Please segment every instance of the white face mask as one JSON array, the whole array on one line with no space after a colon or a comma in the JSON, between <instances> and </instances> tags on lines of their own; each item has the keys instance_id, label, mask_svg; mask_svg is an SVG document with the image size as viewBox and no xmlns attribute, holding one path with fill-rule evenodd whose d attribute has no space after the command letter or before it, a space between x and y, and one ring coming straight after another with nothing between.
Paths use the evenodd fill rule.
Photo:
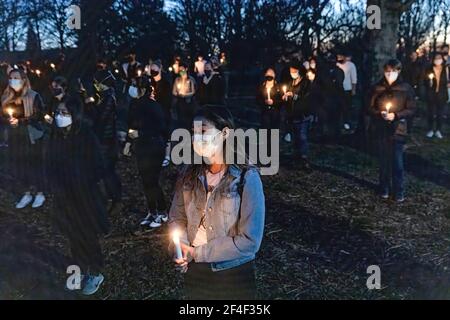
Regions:
<instances>
[{"instance_id":1,"label":"white face mask","mask_svg":"<svg viewBox=\"0 0 450 320\"><path fill-rule=\"evenodd\" d=\"M434 59L434 64L437 65L441 65L443 63L443 59L436 59L435 61Z\"/></svg>"},{"instance_id":2,"label":"white face mask","mask_svg":"<svg viewBox=\"0 0 450 320\"><path fill-rule=\"evenodd\" d=\"M399 74L398 71L391 71L389 72L385 72L384 74L387 81L390 84L394 83L397 79Z\"/></svg>"},{"instance_id":3,"label":"white face mask","mask_svg":"<svg viewBox=\"0 0 450 320\"><path fill-rule=\"evenodd\" d=\"M13 90L17 92L21 90L23 86L22 80L18 79L10 79L9 81L9 85Z\"/></svg>"},{"instance_id":4,"label":"white face mask","mask_svg":"<svg viewBox=\"0 0 450 320\"><path fill-rule=\"evenodd\" d=\"M297 73L291 73L290 76L291 74L291 78L295 80L299 78L299 74Z\"/></svg>"},{"instance_id":5,"label":"white face mask","mask_svg":"<svg viewBox=\"0 0 450 320\"><path fill-rule=\"evenodd\" d=\"M55 120L56 126L60 128L64 128L70 126L72 123L72 117L70 116L66 116L58 114L58 115L55 116Z\"/></svg>"},{"instance_id":6,"label":"white face mask","mask_svg":"<svg viewBox=\"0 0 450 320\"><path fill-rule=\"evenodd\" d=\"M305 61L303 64L303 66L307 69L309 69L310 65L308 61Z\"/></svg>"},{"instance_id":7,"label":"white face mask","mask_svg":"<svg viewBox=\"0 0 450 320\"><path fill-rule=\"evenodd\" d=\"M205 134L193 134L193 147L195 152L199 155L206 158L210 158L216 154L219 149L222 145L220 140L220 138L218 142L216 139L217 135L221 133L221 131L215 130L215 133Z\"/></svg>"},{"instance_id":8,"label":"white face mask","mask_svg":"<svg viewBox=\"0 0 450 320\"><path fill-rule=\"evenodd\" d=\"M139 92L138 88L134 86L130 86L128 91L129 95L133 98L138 98L139 96Z\"/></svg>"},{"instance_id":9,"label":"white face mask","mask_svg":"<svg viewBox=\"0 0 450 320\"><path fill-rule=\"evenodd\" d=\"M315 69L316 68L316 64L314 63L310 63L310 67L311 69Z\"/></svg>"}]
</instances>

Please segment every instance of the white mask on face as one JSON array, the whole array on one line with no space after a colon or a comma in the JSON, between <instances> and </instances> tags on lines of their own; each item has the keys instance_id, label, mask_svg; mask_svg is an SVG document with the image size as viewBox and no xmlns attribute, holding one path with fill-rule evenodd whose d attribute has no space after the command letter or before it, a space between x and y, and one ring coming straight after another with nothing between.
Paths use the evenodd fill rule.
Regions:
<instances>
[{"instance_id":1,"label":"white mask on face","mask_svg":"<svg viewBox=\"0 0 450 320\"><path fill-rule=\"evenodd\" d=\"M310 63L310 67L311 69L315 69L316 68L316 64L314 63Z\"/></svg>"},{"instance_id":2,"label":"white mask on face","mask_svg":"<svg viewBox=\"0 0 450 320\"><path fill-rule=\"evenodd\" d=\"M56 126L60 128L64 128L70 126L72 123L72 118L69 114L69 116L66 116L58 114L55 117Z\"/></svg>"},{"instance_id":3,"label":"white mask on face","mask_svg":"<svg viewBox=\"0 0 450 320\"><path fill-rule=\"evenodd\" d=\"M9 85L13 90L17 92L21 90L23 86L23 84L22 80L18 79L10 79L9 81Z\"/></svg>"},{"instance_id":4,"label":"white mask on face","mask_svg":"<svg viewBox=\"0 0 450 320\"><path fill-rule=\"evenodd\" d=\"M295 80L299 78L299 74L297 73L291 73L290 76L291 74L291 78Z\"/></svg>"},{"instance_id":5,"label":"white mask on face","mask_svg":"<svg viewBox=\"0 0 450 320\"><path fill-rule=\"evenodd\" d=\"M133 98L137 98L139 97L139 93L138 88L134 86L130 86L128 91L129 95Z\"/></svg>"},{"instance_id":6,"label":"white mask on face","mask_svg":"<svg viewBox=\"0 0 450 320\"><path fill-rule=\"evenodd\" d=\"M216 133L208 134L193 134L193 148L196 153L201 156L206 158L210 158L215 155L221 146L221 141L216 140L217 135L221 133L221 131L215 130Z\"/></svg>"},{"instance_id":7,"label":"white mask on face","mask_svg":"<svg viewBox=\"0 0 450 320\"><path fill-rule=\"evenodd\" d=\"M441 65L443 63L443 59L435 59L434 62L435 65Z\"/></svg>"},{"instance_id":8,"label":"white mask on face","mask_svg":"<svg viewBox=\"0 0 450 320\"><path fill-rule=\"evenodd\" d=\"M390 84L394 83L397 79L399 74L398 71L391 71L389 72L385 72L384 74L387 81Z\"/></svg>"}]
</instances>

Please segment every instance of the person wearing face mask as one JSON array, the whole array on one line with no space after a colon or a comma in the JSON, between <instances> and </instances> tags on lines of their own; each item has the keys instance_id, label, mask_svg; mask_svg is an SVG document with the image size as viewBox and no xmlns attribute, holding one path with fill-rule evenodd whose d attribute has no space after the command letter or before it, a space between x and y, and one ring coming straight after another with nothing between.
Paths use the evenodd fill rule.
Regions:
<instances>
[{"instance_id":1,"label":"person wearing face mask","mask_svg":"<svg viewBox=\"0 0 450 320\"><path fill-rule=\"evenodd\" d=\"M179 66L179 76L175 80L173 84L172 92L173 98L172 107L176 112L178 124L178 127L185 128L189 128L196 108L195 93L196 95L196 83L195 79L188 74L188 69L185 64L181 63Z\"/></svg>"},{"instance_id":2,"label":"person wearing face mask","mask_svg":"<svg viewBox=\"0 0 450 320\"><path fill-rule=\"evenodd\" d=\"M380 162L379 181L380 194L383 199L389 199L391 194L397 202L403 202L405 198L404 189L404 165L403 160L404 148L408 132L407 127L407 119L414 114L416 107L416 102L413 88L401 79L400 74L402 67L401 63L396 59L391 59L384 66L384 76L372 89L368 110L373 120L371 123L377 140L379 157Z\"/></svg>"},{"instance_id":3,"label":"person wearing face mask","mask_svg":"<svg viewBox=\"0 0 450 320\"><path fill-rule=\"evenodd\" d=\"M205 64L203 77L200 79L198 87L198 101L201 106L210 105L225 105L225 84L224 80L222 76L218 70L219 65L218 60L213 58L211 61L207 61Z\"/></svg>"},{"instance_id":4,"label":"person wearing face mask","mask_svg":"<svg viewBox=\"0 0 450 320\"><path fill-rule=\"evenodd\" d=\"M280 111L282 100L282 92L280 87L275 79L276 75L273 68L267 68L264 74L264 80L257 90L256 98L256 102L261 112L261 128L269 130L269 137L270 135L270 130L276 129L280 129Z\"/></svg>"},{"instance_id":5,"label":"person wearing face mask","mask_svg":"<svg viewBox=\"0 0 450 320\"><path fill-rule=\"evenodd\" d=\"M195 154L203 159L199 164L186 164L179 175L169 215L169 226L170 232L179 232L183 259L174 259L177 270L185 273L184 289L188 299L223 299L228 300L255 299L256 291L254 264L255 257L260 247L264 232L265 204L262 182L257 169L247 164L240 165L226 162L225 152L234 152L225 148L227 139L231 138L230 130L234 129L234 121L227 108L210 106L200 109L194 118L193 126L194 130L193 147ZM170 252L174 253L171 241Z\"/></svg>"},{"instance_id":6,"label":"person wearing face mask","mask_svg":"<svg viewBox=\"0 0 450 320\"><path fill-rule=\"evenodd\" d=\"M161 169L161 164L165 155L166 144L169 132L163 108L155 99L152 86L150 80L143 77L139 85L139 97L133 101L130 109L129 120L130 136L133 140L134 150L136 157L139 173L142 180L145 195L147 202L147 212L146 217L140 222L141 226L148 226L151 228L161 227L162 224L168 220L166 203L162 189L159 183Z\"/></svg>"},{"instance_id":7,"label":"person wearing face mask","mask_svg":"<svg viewBox=\"0 0 450 320\"><path fill-rule=\"evenodd\" d=\"M308 170L310 169L307 158L309 146L308 139L308 131L313 118L312 115L313 113L310 107L309 94L310 96L310 86L311 84L307 77L305 68L297 63L291 64L290 71L292 79L290 84L287 88L287 92L283 94L282 99L288 105L288 113L294 137L295 153L294 160L300 159L303 167Z\"/></svg>"},{"instance_id":8,"label":"person wearing face mask","mask_svg":"<svg viewBox=\"0 0 450 320\"><path fill-rule=\"evenodd\" d=\"M10 127L9 134L8 165L13 176L23 184L29 188L16 205L16 209L22 209L32 203L32 208L38 208L42 206L46 200L44 195L45 183L44 165L45 153L45 143L44 106L41 96L30 87L30 83L24 71L17 69L12 69L9 73L9 84L3 93L1 98L2 112L2 122ZM33 190L36 191L36 196L31 195Z\"/></svg>"},{"instance_id":9,"label":"person wearing face mask","mask_svg":"<svg viewBox=\"0 0 450 320\"><path fill-rule=\"evenodd\" d=\"M162 74L162 64L160 60L155 60L150 66L150 72L151 84L153 88L153 94L155 101L159 103L163 109L167 125L168 130L171 131L173 130L173 122L174 120L172 115L171 104L172 95L171 90L171 85ZM166 147L165 156L161 166L166 167L170 164L170 156L171 146L170 142L167 142Z\"/></svg>"},{"instance_id":10,"label":"person wearing face mask","mask_svg":"<svg viewBox=\"0 0 450 320\"><path fill-rule=\"evenodd\" d=\"M119 143L117 137L117 106L115 90L114 88L116 79L112 73L106 68L99 69L95 73L93 79L93 85L97 99L90 107L90 115L93 131L97 137L100 145L100 149L104 166L104 171L103 180L108 199L112 202L110 208L108 209L109 213L114 214L120 211L122 207L122 187L121 182L116 170L116 165L118 160L119 150Z\"/></svg>"},{"instance_id":11,"label":"person wearing face mask","mask_svg":"<svg viewBox=\"0 0 450 320\"><path fill-rule=\"evenodd\" d=\"M348 53L347 55L341 54L337 54L336 58L337 62L337 66L343 70L344 74L344 79L343 83L344 91L344 100L342 105L341 116L344 123L344 130L351 130L350 123L350 112L352 105L352 97L356 95L357 77L357 70L355 64L351 61L351 57ZM346 58L350 57L350 59Z\"/></svg>"},{"instance_id":12,"label":"person wearing face mask","mask_svg":"<svg viewBox=\"0 0 450 320\"><path fill-rule=\"evenodd\" d=\"M435 54L433 60L432 66L426 69L424 84L426 88L428 125L428 131L426 135L429 138L437 137L439 139L443 138L442 130L444 109L449 98L448 94L449 80L450 75L449 72L449 67L444 65L444 60L441 54Z\"/></svg>"},{"instance_id":13,"label":"person wearing face mask","mask_svg":"<svg viewBox=\"0 0 450 320\"><path fill-rule=\"evenodd\" d=\"M103 235L109 232L110 225L107 217L106 204L99 188L99 183L103 175L104 168L98 140L88 123L83 116L83 104L79 96L65 96L55 109L53 125L49 146L48 173L50 187L54 196L54 209L51 216L53 223L68 240L71 254L71 264L79 266L83 276L83 280L81 284L81 293L85 295L92 295L99 289L105 278L101 272L104 266L104 260L99 239Z\"/></svg>"}]
</instances>

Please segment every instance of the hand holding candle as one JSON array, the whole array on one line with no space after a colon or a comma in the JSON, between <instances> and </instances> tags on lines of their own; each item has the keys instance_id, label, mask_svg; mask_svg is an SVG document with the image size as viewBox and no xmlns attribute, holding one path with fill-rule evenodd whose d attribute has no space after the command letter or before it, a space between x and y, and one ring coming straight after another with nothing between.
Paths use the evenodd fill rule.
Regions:
<instances>
[{"instance_id":1,"label":"hand holding candle","mask_svg":"<svg viewBox=\"0 0 450 320\"><path fill-rule=\"evenodd\" d=\"M175 246L176 258L178 260L184 259L183 258L180 241L180 234L179 230L174 230L172 235L172 239L174 243Z\"/></svg>"},{"instance_id":2,"label":"hand holding candle","mask_svg":"<svg viewBox=\"0 0 450 320\"><path fill-rule=\"evenodd\" d=\"M432 73L431 72L428 76L430 80L430 87L434 86L433 85L434 74Z\"/></svg>"},{"instance_id":3,"label":"hand holding candle","mask_svg":"<svg viewBox=\"0 0 450 320\"><path fill-rule=\"evenodd\" d=\"M13 108L7 108L7 112L9 116L9 118L13 118L14 111Z\"/></svg>"}]
</instances>

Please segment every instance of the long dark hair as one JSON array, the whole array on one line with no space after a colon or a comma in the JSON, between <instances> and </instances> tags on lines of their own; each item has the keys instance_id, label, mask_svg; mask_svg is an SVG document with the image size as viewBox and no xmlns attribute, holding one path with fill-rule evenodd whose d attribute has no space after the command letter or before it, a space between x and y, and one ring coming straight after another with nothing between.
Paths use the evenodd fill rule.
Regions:
<instances>
[{"instance_id":1,"label":"long dark hair","mask_svg":"<svg viewBox=\"0 0 450 320\"><path fill-rule=\"evenodd\" d=\"M230 111L226 107L218 106L205 106L198 111L193 118L201 118L209 122L215 126L215 128L221 131L225 128L236 129L234 119ZM185 165L181 170L176 187L177 189L186 184L193 186L198 182L198 177L206 171L209 165L203 162L200 164L193 164ZM233 164L242 169L249 166L248 159L245 155L245 164ZM240 151L239 145L234 148L234 159L237 159L237 155ZM224 140L224 149L226 154L226 143ZM234 137L230 136L226 139L231 139Z\"/></svg>"}]
</instances>

